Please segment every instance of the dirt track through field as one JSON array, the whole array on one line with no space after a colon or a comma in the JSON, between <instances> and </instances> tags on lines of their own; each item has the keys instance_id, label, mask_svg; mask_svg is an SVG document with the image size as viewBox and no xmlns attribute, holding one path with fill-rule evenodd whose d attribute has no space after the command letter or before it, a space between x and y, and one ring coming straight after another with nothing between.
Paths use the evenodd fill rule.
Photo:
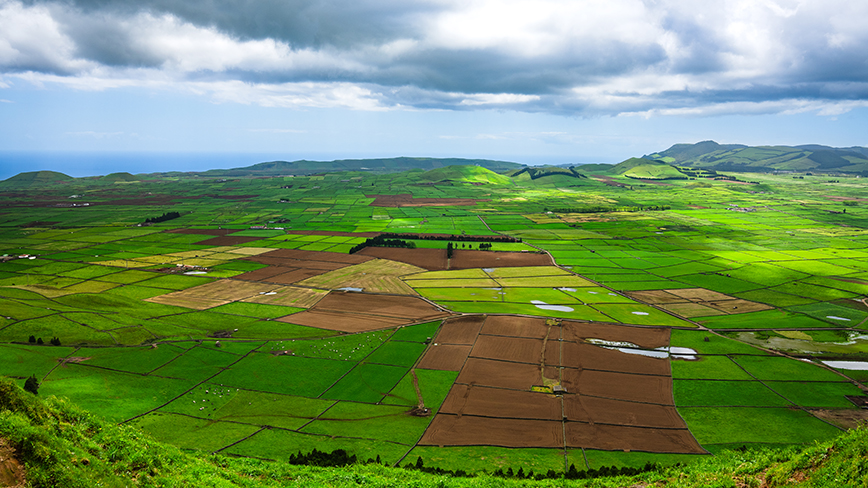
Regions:
<instances>
[{"instance_id":1,"label":"dirt track through field","mask_svg":"<svg viewBox=\"0 0 868 488\"><path fill-rule=\"evenodd\" d=\"M669 346L669 328L649 328L571 321L552 321L514 316L469 316L447 321L436 338L447 345L432 346L419 366L430 368L442 364L452 371L472 344L453 387L419 444L436 446L489 445L507 447L587 448L613 450L633 450L664 453L705 453L674 408L669 360L625 353L618 350L587 343L587 339L626 342L649 348ZM553 384L563 386L567 392L556 396L547 389ZM450 351L445 347L460 348Z\"/></svg>"}]
</instances>

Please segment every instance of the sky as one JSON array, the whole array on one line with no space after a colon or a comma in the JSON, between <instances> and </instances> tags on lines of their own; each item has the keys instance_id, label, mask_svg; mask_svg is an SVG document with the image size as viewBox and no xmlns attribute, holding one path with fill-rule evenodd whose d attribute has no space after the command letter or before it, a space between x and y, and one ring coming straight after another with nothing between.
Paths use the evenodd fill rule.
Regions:
<instances>
[{"instance_id":1,"label":"sky","mask_svg":"<svg viewBox=\"0 0 868 488\"><path fill-rule=\"evenodd\" d=\"M721 143L796 145L814 143L839 147L868 146L868 2L847 0L426 0L199 0L0 0L0 179L28 170L53 169L77 176L118 171L140 172L246 166L260 161L408 156L487 158L533 164L616 162L666 149L673 144L714 140Z\"/></svg>"}]
</instances>

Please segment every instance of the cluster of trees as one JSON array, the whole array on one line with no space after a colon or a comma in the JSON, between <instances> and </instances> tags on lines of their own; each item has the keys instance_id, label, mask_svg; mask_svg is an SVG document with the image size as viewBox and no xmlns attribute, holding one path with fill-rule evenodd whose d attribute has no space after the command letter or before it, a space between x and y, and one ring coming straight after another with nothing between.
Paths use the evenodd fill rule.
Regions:
<instances>
[{"instance_id":1,"label":"cluster of trees","mask_svg":"<svg viewBox=\"0 0 868 488\"><path fill-rule=\"evenodd\" d=\"M406 234L384 233L379 235L386 238L426 240L451 241L466 242L470 241L475 242L521 242L521 239L507 236L482 236L452 235L448 236L427 234Z\"/></svg>"},{"instance_id":2,"label":"cluster of trees","mask_svg":"<svg viewBox=\"0 0 868 488\"><path fill-rule=\"evenodd\" d=\"M669 210L671 207L667 205L650 205L648 206L616 207L600 206L590 206L574 208L561 208L551 209L551 212L556 213L596 213L619 212L655 211ZM549 208L544 208L544 212L548 212Z\"/></svg>"},{"instance_id":3,"label":"cluster of trees","mask_svg":"<svg viewBox=\"0 0 868 488\"><path fill-rule=\"evenodd\" d=\"M356 245L349 250L349 254L353 254L367 247L383 247L406 248L414 248L416 247L415 243L406 241L399 239L391 239L387 238L387 234L381 234L375 237L367 239L362 243Z\"/></svg>"},{"instance_id":4,"label":"cluster of trees","mask_svg":"<svg viewBox=\"0 0 868 488\"><path fill-rule=\"evenodd\" d=\"M178 212L173 212L169 212L165 213L158 217L147 218L145 221L147 223L159 223L178 218L182 215Z\"/></svg>"},{"instance_id":5,"label":"cluster of trees","mask_svg":"<svg viewBox=\"0 0 868 488\"><path fill-rule=\"evenodd\" d=\"M28 337L28 342L31 344L43 345L45 343L41 337L37 338L36 336L32 335ZM58 346L62 345L58 337L54 337L49 341L51 345Z\"/></svg>"},{"instance_id":6,"label":"cluster of trees","mask_svg":"<svg viewBox=\"0 0 868 488\"><path fill-rule=\"evenodd\" d=\"M658 464L646 463L643 467L639 468L626 467L604 466L598 469L593 469L578 471L573 463L565 474L550 470L545 474L541 473L535 474L532 470L524 471L521 467L515 472L511 467L504 470L499 468L493 472L492 476L504 478L527 479L534 479L538 480L547 479L587 479L599 477L618 476L633 476L645 472L659 469ZM403 468L408 469L413 469L433 474L463 477L474 477L473 473L469 474L462 470L451 471L435 467L426 467L421 457L418 457L415 463L407 463Z\"/></svg>"},{"instance_id":7,"label":"cluster of trees","mask_svg":"<svg viewBox=\"0 0 868 488\"><path fill-rule=\"evenodd\" d=\"M358 458L354 455L349 455L344 449L338 449L328 453L314 449L309 453L305 454L299 451L297 454L292 454L289 459L289 464L300 465L306 465L324 467L340 467L356 463ZM379 455L376 462L379 462Z\"/></svg>"}]
</instances>

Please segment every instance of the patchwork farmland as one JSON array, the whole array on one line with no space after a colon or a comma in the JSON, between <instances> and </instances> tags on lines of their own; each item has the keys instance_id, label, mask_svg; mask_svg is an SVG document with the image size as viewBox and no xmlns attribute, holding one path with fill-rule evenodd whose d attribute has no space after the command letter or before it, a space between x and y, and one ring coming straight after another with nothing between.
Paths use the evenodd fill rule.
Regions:
<instances>
[{"instance_id":1,"label":"patchwork farmland","mask_svg":"<svg viewBox=\"0 0 868 488\"><path fill-rule=\"evenodd\" d=\"M504 176L476 167L459 167L466 177L426 184L418 172L379 175L362 172L290 177L217 179L198 176L149 176L128 184L85 178L43 187L2 187L0 198L0 374L23 382L33 375L40 381L39 395L59 395L112 422L135 425L155 438L194 451L284 461L300 452L344 450L360 459L400 465L422 458L427 467L472 471L525 467L539 473L697 461L732 448L805 444L830 439L863 420L868 374L868 209L855 197L866 192L863 179L808 183L786 176L750 175L751 183L723 180L673 180L662 186L613 174L595 178ZM404 247L353 247L380 234L403 235ZM88 206L57 206L71 195L86 195ZM151 225L140 224L171 210L181 217Z\"/></svg>"}]
</instances>

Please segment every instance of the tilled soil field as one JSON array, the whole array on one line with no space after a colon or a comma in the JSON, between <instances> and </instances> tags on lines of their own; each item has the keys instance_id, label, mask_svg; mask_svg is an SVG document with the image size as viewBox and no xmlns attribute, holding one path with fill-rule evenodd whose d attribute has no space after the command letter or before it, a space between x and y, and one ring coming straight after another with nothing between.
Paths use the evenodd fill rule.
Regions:
<instances>
[{"instance_id":1,"label":"tilled soil field","mask_svg":"<svg viewBox=\"0 0 868 488\"><path fill-rule=\"evenodd\" d=\"M484 445L511 447L585 448L611 450L633 450L662 453L704 453L674 407L669 359L642 355L587 343L585 339L599 339L651 348L669 346L669 330L572 321L548 324L543 319L512 316L471 316L447 320L436 339L441 342L454 341L462 346L432 346L429 351L445 347L472 347L455 383L420 444L441 446ZM451 371L462 358L465 350L444 351L441 359L427 353L420 366L435 367L437 363L449 364ZM563 394L553 395L547 387L558 384L567 390Z\"/></svg>"}]
</instances>

